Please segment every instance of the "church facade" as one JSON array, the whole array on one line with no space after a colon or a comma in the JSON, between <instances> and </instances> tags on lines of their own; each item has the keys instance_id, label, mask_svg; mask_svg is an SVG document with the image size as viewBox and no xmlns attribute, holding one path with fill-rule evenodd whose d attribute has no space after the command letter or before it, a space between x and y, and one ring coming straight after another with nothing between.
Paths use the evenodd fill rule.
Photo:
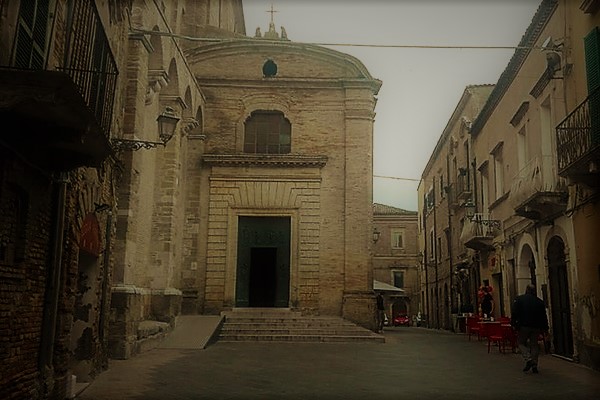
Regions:
<instances>
[{"instance_id":1,"label":"church facade","mask_svg":"<svg viewBox=\"0 0 600 400\"><path fill-rule=\"evenodd\" d=\"M367 326L372 316L371 269L372 139L375 97L380 85L356 58L325 48L269 38L277 36L272 25L262 40L227 42L198 47L187 51L188 61L207 99L203 115L204 148L189 152L188 186L200 189L186 192L186 214L198 220L196 240L185 241L181 288L189 294L183 307L204 313L213 313L236 307L288 307L312 314L341 315Z\"/></svg>"},{"instance_id":2,"label":"church facade","mask_svg":"<svg viewBox=\"0 0 600 400\"><path fill-rule=\"evenodd\" d=\"M124 152L120 155L126 166L119 187L119 210L116 226L114 279L112 287L110 348L112 357L126 358L152 345L151 341L174 324L177 314L216 314L236 308L258 307L291 309L309 315L339 315L368 328L374 327L375 307L372 278L372 172L374 107L381 82L373 78L362 63L354 57L327 48L290 41L284 29L277 33L273 20L263 36L258 28L254 37L246 37L241 2L224 0L219 8L208 2L189 2L164 10L164 14L145 3L134 3L132 15L133 31L129 43L132 57L129 63L124 125L125 139L140 139L157 114L167 106L180 118L176 133L163 149Z\"/></svg>"}]
</instances>

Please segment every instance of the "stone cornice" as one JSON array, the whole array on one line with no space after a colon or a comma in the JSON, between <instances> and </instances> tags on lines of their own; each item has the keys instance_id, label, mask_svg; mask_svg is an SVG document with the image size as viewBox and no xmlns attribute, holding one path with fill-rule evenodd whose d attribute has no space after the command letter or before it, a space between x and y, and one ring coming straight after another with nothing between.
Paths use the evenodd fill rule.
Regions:
<instances>
[{"instance_id":1,"label":"stone cornice","mask_svg":"<svg viewBox=\"0 0 600 400\"><path fill-rule=\"evenodd\" d=\"M284 155L262 154L205 154L202 159L204 164L216 166L254 166L277 167L284 167L293 168L306 167L321 168L325 166L327 162L327 156L314 156L296 155L288 154Z\"/></svg>"}]
</instances>

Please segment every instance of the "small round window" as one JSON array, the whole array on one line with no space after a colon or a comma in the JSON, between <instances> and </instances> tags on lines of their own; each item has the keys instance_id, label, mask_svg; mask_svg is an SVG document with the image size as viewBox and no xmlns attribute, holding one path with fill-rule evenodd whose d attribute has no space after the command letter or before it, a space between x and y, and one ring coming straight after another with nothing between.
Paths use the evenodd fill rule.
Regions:
<instances>
[{"instance_id":1,"label":"small round window","mask_svg":"<svg viewBox=\"0 0 600 400\"><path fill-rule=\"evenodd\" d=\"M264 77L272 77L276 75L277 73L277 65L274 61L269 59L264 64L262 69Z\"/></svg>"}]
</instances>

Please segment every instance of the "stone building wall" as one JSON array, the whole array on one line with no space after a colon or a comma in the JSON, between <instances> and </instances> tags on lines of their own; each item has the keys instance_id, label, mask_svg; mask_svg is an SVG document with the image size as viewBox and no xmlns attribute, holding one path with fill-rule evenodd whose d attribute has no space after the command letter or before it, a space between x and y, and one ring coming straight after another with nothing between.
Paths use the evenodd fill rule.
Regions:
<instances>
[{"instance_id":1,"label":"stone building wall","mask_svg":"<svg viewBox=\"0 0 600 400\"><path fill-rule=\"evenodd\" d=\"M255 43L252 50L242 42L213 45L189 50L187 57L207 98L203 111L203 143L187 150L191 161L187 174L194 192L187 194L186 220L194 220L193 240L185 240L182 291L190 293L183 307L214 313L234 306L236 263L236 217L242 215L292 216L292 261L290 296L290 306L305 312L344 316L369 326L373 306L371 261L370 257L372 186L372 133L374 96L380 86L358 61L346 55L317 48L306 50L284 40L278 44ZM282 112L292 125L292 149L290 154L272 156L243 153L244 123L254 110L269 110ZM274 59L278 66L277 76L267 79L263 78L262 67L266 59ZM223 64L228 64L228 70L221 69Z\"/></svg>"}]
</instances>

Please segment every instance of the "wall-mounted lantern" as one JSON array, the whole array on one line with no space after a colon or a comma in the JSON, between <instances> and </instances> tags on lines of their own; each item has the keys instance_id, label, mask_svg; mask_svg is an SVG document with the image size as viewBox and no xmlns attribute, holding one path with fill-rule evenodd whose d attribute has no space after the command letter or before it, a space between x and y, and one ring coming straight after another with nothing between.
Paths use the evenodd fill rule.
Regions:
<instances>
[{"instance_id":1,"label":"wall-mounted lantern","mask_svg":"<svg viewBox=\"0 0 600 400\"><path fill-rule=\"evenodd\" d=\"M111 142L114 150L118 151L125 150L130 150L135 151L141 149L150 149L155 148L159 145L164 147L171 140L175 133L176 127L180 119L171 107L166 107L164 112L157 117L159 142L125 139L112 139Z\"/></svg>"}]
</instances>

